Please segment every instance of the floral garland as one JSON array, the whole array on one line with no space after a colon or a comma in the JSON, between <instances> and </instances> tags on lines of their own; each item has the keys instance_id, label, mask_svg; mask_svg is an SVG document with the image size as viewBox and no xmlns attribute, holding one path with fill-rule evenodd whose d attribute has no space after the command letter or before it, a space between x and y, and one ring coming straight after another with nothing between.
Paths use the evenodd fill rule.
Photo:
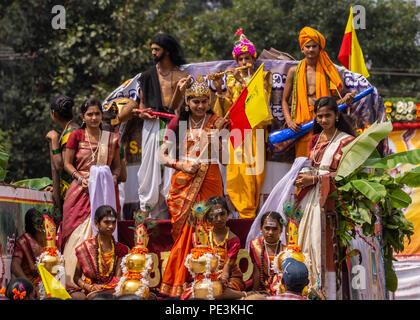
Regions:
<instances>
[{"instance_id":1,"label":"floral garland","mask_svg":"<svg viewBox=\"0 0 420 320\"><path fill-rule=\"evenodd\" d=\"M42 248L41 253L38 257L36 261L36 264L42 264L41 262L46 255L53 256L57 256L60 260L60 264L58 267L58 271L55 277L56 280L61 283L63 279L65 279L64 259L57 247L53 247L55 248ZM40 299L43 299L48 296L45 289L42 279L41 278L38 284L38 290L40 295Z\"/></svg>"},{"instance_id":2,"label":"floral garland","mask_svg":"<svg viewBox=\"0 0 420 320\"><path fill-rule=\"evenodd\" d=\"M393 122L413 122L420 121L420 102L416 105L413 99L405 98L391 98L384 103L385 111L388 118Z\"/></svg>"},{"instance_id":3,"label":"floral garland","mask_svg":"<svg viewBox=\"0 0 420 320\"><path fill-rule=\"evenodd\" d=\"M144 252L149 252L147 248L133 248L129 254L125 255L122 259L121 263L121 267L123 275L120 279L115 289L115 293L118 295L121 295L121 287L125 281L130 280L137 280L142 282L143 286L139 290L135 292L135 295L142 297L144 294L144 292L149 285L149 281L148 279L149 273L152 267L153 260L152 259L152 255ZM132 254L145 254L146 258L146 264L144 269L141 273L127 270L126 265L126 259Z\"/></svg>"},{"instance_id":4,"label":"floral garland","mask_svg":"<svg viewBox=\"0 0 420 320\"><path fill-rule=\"evenodd\" d=\"M193 253L188 254L184 264L187 269L194 279L192 283L192 298L195 298L194 293L194 287L197 282L201 281L207 283L209 289L208 300L215 300L214 296L213 291L212 281L217 281L217 274L211 272L211 261L213 257L217 257L217 266L220 262L220 256L217 254L215 254L213 249L209 247L204 248L194 248L190 251ZM206 271L202 274L196 274L190 269L189 262L190 260L195 261L202 256L206 256ZM198 252L205 252L201 254Z\"/></svg>"}]
</instances>

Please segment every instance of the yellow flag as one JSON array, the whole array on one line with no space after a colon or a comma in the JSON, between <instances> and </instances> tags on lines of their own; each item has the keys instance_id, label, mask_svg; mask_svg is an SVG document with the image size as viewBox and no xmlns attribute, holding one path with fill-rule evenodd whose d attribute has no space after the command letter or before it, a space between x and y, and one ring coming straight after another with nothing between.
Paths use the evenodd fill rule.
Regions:
<instances>
[{"instance_id":1,"label":"yellow flag","mask_svg":"<svg viewBox=\"0 0 420 320\"><path fill-rule=\"evenodd\" d=\"M48 297L52 297L59 298L64 300L66 299L70 299L71 297L65 289L60 283L52 274L47 271L45 267L41 264L37 264L38 269L47 295Z\"/></svg>"},{"instance_id":2,"label":"yellow flag","mask_svg":"<svg viewBox=\"0 0 420 320\"><path fill-rule=\"evenodd\" d=\"M353 72L361 74L365 77L369 77L369 73L366 67L364 59L362 50L359 44L355 30L353 22L353 14L352 7L350 7L350 12L344 35L343 41L341 46L338 58L343 64L345 67Z\"/></svg>"},{"instance_id":3,"label":"yellow flag","mask_svg":"<svg viewBox=\"0 0 420 320\"><path fill-rule=\"evenodd\" d=\"M246 86L248 93L245 102L245 113L248 119L251 128L253 128L269 117L270 115L265 95L264 86L263 69L264 63L262 63L255 73Z\"/></svg>"}]
</instances>

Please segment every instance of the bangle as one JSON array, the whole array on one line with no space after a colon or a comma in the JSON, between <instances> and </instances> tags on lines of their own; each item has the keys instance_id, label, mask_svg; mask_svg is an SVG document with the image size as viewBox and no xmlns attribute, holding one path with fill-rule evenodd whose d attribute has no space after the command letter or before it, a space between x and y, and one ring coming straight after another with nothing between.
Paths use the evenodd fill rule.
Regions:
<instances>
[{"instance_id":1,"label":"bangle","mask_svg":"<svg viewBox=\"0 0 420 320\"><path fill-rule=\"evenodd\" d=\"M55 155L60 153L60 149L59 148L55 148L57 149L52 150L52 154Z\"/></svg>"},{"instance_id":2,"label":"bangle","mask_svg":"<svg viewBox=\"0 0 420 320\"><path fill-rule=\"evenodd\" d=\"M78 180L77 178L77 182L80 186L82 184L82 180L85 178L81 175L82 176L79 176Z\"/></svg>"},{"instance_id":3,"label":"bangle","mask_svg":"<svg viewBox=\"0 0 420 320\"><path fill-rule=\"evenodd\" d=\"M174 169L177 170L176 165L178 162L176 159L170 166L172 166L170 167Z\"/></svg>"},{"instance_id":4,"label":"bangle","mask_svg":"<svg viewBox=\"0 0 420 320\"><path fill-rule=\"evenodd\" d=\"M315 176L312 176L313 183L312 183L314 186L315 182Z\"/></svg>"},{"instance_id":5,"label":"bangle","mask_svg":"<svg viewBox=\"0 0 420 320\"><path fill-rule=\"evenodd\" d=\"M75 170L74 170L71 175L71 178L74 179L74 175L79 171Z\"/></svg>"}]
</instances>

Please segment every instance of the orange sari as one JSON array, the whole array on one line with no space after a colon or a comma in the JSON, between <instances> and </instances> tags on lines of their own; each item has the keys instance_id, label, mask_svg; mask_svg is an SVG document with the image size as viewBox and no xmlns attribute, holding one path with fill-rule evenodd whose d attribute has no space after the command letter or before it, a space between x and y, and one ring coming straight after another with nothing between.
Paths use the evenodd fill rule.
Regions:
<instances>
[{"instance_id":1,"label":"orange sari","mask_svg":"<svg viewBox=\"0 0 420 320\"><path fill-rule=\"evenodd\" d=\"M201 163L198 172L194 175L190 175L178 170L176 170L172 176L172 184L167 199L168 210L171 216L172 229L171 233L175 242L171 250L169 258L164 272L160 289L160 293L169 296L180 296L186 287L189 274L187 269L184 265L186 257L190 252L193 245L193 238L194 228L186 223L192 207L196 202L203 201L215 196L223 196L223 183L218 164L212 163ZM210 130L214 128L220 128L225 121L220 117L216 115L212 115L203 129L205 134ZM189 134L188 130L184 141L187 156L198 156L192 154L194 143L189 138Z\"/></svg>"}]
</instances>

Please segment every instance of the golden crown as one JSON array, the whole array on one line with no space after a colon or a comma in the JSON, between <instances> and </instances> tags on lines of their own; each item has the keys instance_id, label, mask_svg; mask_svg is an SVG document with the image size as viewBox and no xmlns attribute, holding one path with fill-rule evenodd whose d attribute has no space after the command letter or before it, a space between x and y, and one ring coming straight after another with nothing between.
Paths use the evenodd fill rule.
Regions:
<instances>
[{"instance_id":1,"label":"golden crown","mask_svg":"<svg viewBox=\"0 0 420 320\"><path fill-rule=\"evenodd\" d=\"M186 90L185 95L187 98L194 97L207 96L209 99L210 95L210 89L206 81L201 74L195 80Z\"/></svg>"}]
</instances>

